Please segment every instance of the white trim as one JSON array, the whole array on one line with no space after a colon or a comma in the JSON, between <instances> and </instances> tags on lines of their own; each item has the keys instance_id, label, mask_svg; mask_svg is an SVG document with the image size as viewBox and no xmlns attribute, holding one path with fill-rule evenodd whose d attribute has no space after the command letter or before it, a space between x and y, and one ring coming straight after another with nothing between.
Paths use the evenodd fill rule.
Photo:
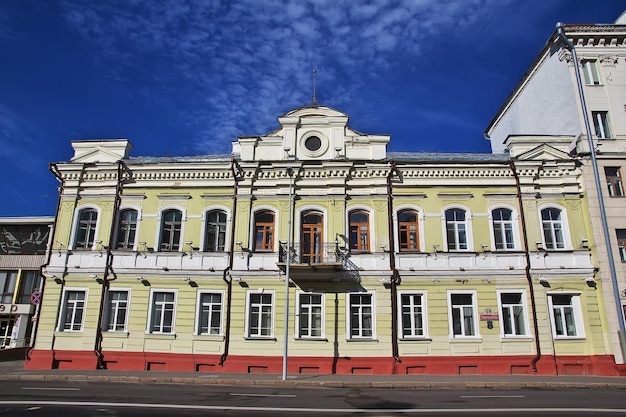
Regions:
<instances>
[{"instance_id":1,"label":"white trim","mask_svg":"<svg viewBox=\"0 0 626 417\"><path fill-rule=\"evenodd\" d=\"M311 291L297 290L296 293L295 328L294 331L295 338L299 340L314 340L325 339L325 331L326 305L325 299L326 293L318 291ZM321 295L321 336L300 336L300 296L304 294L309 295Z\"/></svg>"},{"instance_id":2,"label":"white trim","mask_svg":"<svg viewBox=\"0 0 626 417\"><path fill-rule=\"evenodd\" d=\"M477 305L477 299L476 290L447 290L448 313L449 335L450 339L478 339L481 337L480 334ZM472 298L473 324L475 329L475 334L468 336L462 334L460 335L454 335L453 320L452 305L451 296L456 294L467 295L467 294L472 295Z\"/></svg>"},{"instance_id":3,"label":"white trim","mask_svg":"<svg viewBox=\"0 0 626 417\"><path fill-rule=\"evenodd\" d=\"M444 251L449 252L473 252L474 250L473 234L472 221L472 214L471 210L467 206L460 204L452 204L443 206L440 214L441 218L442 228L442 233L444 245ZM465 220L464 222L466 231L467 249L460 249L450 250L447 239L447 232L446 211L451 209L459 209L465 211Z\"/></svg>"},{"instance_id":4,"label":"white trim","mask_svg":"<svg viewBox=\"0 0 626 417\"><path fill-rule=\"evenodd\" d=\"M195 312L194 323L193 336L223 336L224 334L223 326L224 316L224 312L225 290L214 290L204 289L202 290L198 290L196 296L196 307ZM220 321L218 334L203 333L199 333L201 307L200 302L203 294L220 294L221 298Z\"/></svg>"},{"instance_id":5,"label":"white trim","mask_svg":"<svg viewBox=\"0 0 626 417\"><path fill-rule=\"evenodd\" d=\"M399 231L398 228L398 216L399 212L407 210L413 210L417 212L418 219L418 223L419 245L417 250L420 252L425 252L425 244L424 211L419 207L415 205L411 204L401 204L395 208L392 215L393 225L393 235L395 251L396 253L400 253ZM407 252L412 252L410 251L404 251Z\"/></svg>"},{"instance_id":6,"label":"white trim","mask_svg":"<svg viewBox=\"0 0 626 417\"><path fill-rule=\"evenodd\" d=\"M351 341L368 341L377 339L376 328L376 292L369 290L367 291L349 291L345 293L346 297L346 340ZM367 337L359 336L351 336L351 295L371 295L372 319L372 335Z\"/></svg>"},{"instance_id":7,"label":"white trim","mask_svg":"<svg viewBox=\"0 0 626 417\"><path fill-rule=\"evenodd\" d=\"M520 219L519 214L517 210L514 206L507 204L494 204L488 207L489 230L491 246L491 251L512 251L521 250L521 243L519 229L519 225ZM511 211L511 218L513 237L513 243L514 247L511 249L503 248L505 249L496 249L496 243L494 231L494 226L492 212L497 209L506 209Z\"/></svg>"},{"instance_id":8,"label":"white trim","mask_svg":"<svg viewBox=\"0 0 626 417\"><path fill-rule=\"evenodd\" d=\"M330 142L327 136L321 132L317 130L307 130L302 134L298 140L298 145L299 151L301 151L303 155L309 158L316 158L321 156L325 154L328 150ZM318 137L320 140L320 147L318 150L312 151L305 147L305 143L307 139L314 136Z\"/></svg>"},{"instance_id":9,"label":"white trim","mask_svg":"<svg viewBox=\"0 0 626 417\"><path fill-rule=\"evenodd\" d=\"M530 335L528 314L529 312L527 304L526 295L526 289L496 289L497 301L498 305L498 309L500 328L500 336L504 339L527 339L532 336ZM521 293L521 302L523 310L524 318L524 334L520 335L513 335L515 334L506 335L504 332L504 317L503 313L501 295L504 293Z\"/></svg>"},{"instance_id":10,"label":"white trim","mask_svg":"<svg viewBox=\"0 0 626 417\"><path fill-rule=\"evenodd\" d=\"M64 287L63 290L61 302L61 310L59 314L56 330L56 332L71 333L77 333L84 331L85 316L86 317L88 309L88 293L89 289L85 287ZM81 330L63 329L65 313L67 308L66 303L67 302L66 297L68 291L79 292L84 292L84 303L83 312L80 329Z\"/></svg>"},{"instance_id":11,"label":"white trim","mask_svg":"<svg viewBox=\"0 0 626 417\"><path fill-rule=\"evenodd\" d=\"M102 324L102 331L105 333L123 333L128 332L128 323L130 311L131 303L131 288L113 287L109 287L106 292L105 297L105 305L104 318ZM118 292L127 292L127 301L126 313L124 321L124 330L108 330L108 320L110 316L109 295L111 291Z\"/></svg>"},{"instance_id":12,"label":"white trim","mask_svg":"<svg viewBox=\"0 0 626 417\"><path fill-rule=\"evenodd\" d=\"M538 214L540 233L543 249L550 251L562 251L573 250L572 246L569 228L569 221L566 208L560 204L554 203L547 203L539 206L538 209ZM543 227L542 210L551 208L558 209L561 213L561 223L563 235L563 240L564 248L547 248Z\"/></svg>"},{"instance_id":13,"label":"white trim","mask_svg":"<svg viewBox=\"0 0 626 417\"><path fill-rule=\"evenodd\" d=\"M148 312L147 320L147 324L145 333L150 335L154 334L161 335L175 335L177 303L178 289L151 288L150 290ZM172 328L171 332L151 332L152 322L152 314L154 303L154 293L174 293L174 300L173 302L174 306L172 318Z\"/></svg>"},{"instance_id":14,"label":"white trim","mask_svg":"<svg viewBox=\"0 0 626 417\"><path fill-rule=\"evenodd\" d=\"M177 210L181 212L181 229L180 234L179 247L178 251L169 251L172 252L183 252L185 248L184 248L183 244L184 240L185 226L187 218L186 209L179 205L172 205L168 204L160 207L158 213L156 217L155 238L154 244L153 246L154 252L160 252L160 245L162 230L162 216L165 211L172 210Z\"/></svg>"},{"instance_id":15,"label":"white trim","mask_svg":"<svg viewBox=\"0 0 626 417\"><path fill-rule=\"evenodd\" d=\"M398 290L398 296L399 300L397 308L398 308L398 318L399 340L418 340L429 339L428 313L427 308L427 290ZM403 335L402 316L403 309L402 298L403 295L420 295L421 299L423 331L423 335L415 336L407 336Z\"/></svg>"},{"instance_id":16,"label":"white trim","mask_svg":"<svg viewBox=\"0 0 626 417\"><path fill-rule=\"evenodd\" d=\"M102 210L99 206L94 204L89 203L87 204L81 205L75 208L73 216L72 228L70 236L70 240L68 243L68 250L78 250L82 251L95 250L96 242L100 233L101 215ZM75 241L78 227L79 215L80 211L90 209L96 210L97 213L96 226L94 233L94 241L91 248L86 248L76 249L75 245L76 243Z\"/></svg>"},{"instance_id":17,"label":"white trim","mask_svg":"<svg viewBox=\"0 0 626 417\"><path fill-rule=\"evenodd\" d=\"M551 322L551 326L553 338L556 340L570 340L583 339L585 338L584 323L582 313L581 300L580 302L581 292L563 291L551 292L546 293L548 304L549 315ZM577 334L575 336L561 335L556 335L556 324L552 299L554 295L562 295L571 296L572 305L571 303L574 314L575 326Z\"/></svg>"},{"instance_id":18,"label":"white trim","mask_svg":"<svg viewBox=\"0 0 626 417\"><path fill-rule=\"evenodd\" d=\"M275 339L275 311L276 297L275 290L266 290L261 288L256 290L247 290L246 293L245 316L245 330L244 337L247 339ZM251 294L271 294L271 324L270 335L250 335L250 325L249 321L250 313L250 298Z\"/></svg>"},{"instance_id":19,"label":"white trim","mask_svg":"<svg viewBox=\"0 0 626 417\"><path fill-rule=\"evenodd\" d=\"M227 252L230 245L230 234L229 232L233 226L232 223L232 213L230 209L226 206L217 204L207 206L202 212L201 215L201 228L200 241L196 247L199 247L201 252L205 252L206 248L206 217L209 212L214 211L222 211L226 213L226 225L224 245L224 252ZM222 253L221 251L216 253Z\"/></svg>"}]
</instances>

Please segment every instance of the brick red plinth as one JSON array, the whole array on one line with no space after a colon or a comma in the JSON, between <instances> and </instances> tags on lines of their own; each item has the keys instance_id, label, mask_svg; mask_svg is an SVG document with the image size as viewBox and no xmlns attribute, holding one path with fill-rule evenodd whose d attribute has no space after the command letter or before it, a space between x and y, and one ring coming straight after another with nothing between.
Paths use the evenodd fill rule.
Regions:
<instances>
[{"instance_id":1,"label":"brick red plinth","mask_svg":"<svg viewBox=\"0 0 626 417\"><path fill-rule=\"evenodd\" d=\"M402 357L399 363L388 357L340 357L336 358L318 357L288 357L288 373L345 374L535 374L532 367L533 355L521 356L464 356L442 357ZM228 356L224 364L220 366L221 355L200 355L145 352L126 352L104 351L103 361L107 369L116 370L152 370L178 372L282 373L282 356ZM612 355L596 355L592 356L543 356L536 364L536 374L545 375L583 375L614 376L623 375L626 368L622 365L616 365ZM25 365L27 369L52 369L56 368L77 369L96 369L97 359L93 351L32 351Z\"/></svg>"}]
</instances>

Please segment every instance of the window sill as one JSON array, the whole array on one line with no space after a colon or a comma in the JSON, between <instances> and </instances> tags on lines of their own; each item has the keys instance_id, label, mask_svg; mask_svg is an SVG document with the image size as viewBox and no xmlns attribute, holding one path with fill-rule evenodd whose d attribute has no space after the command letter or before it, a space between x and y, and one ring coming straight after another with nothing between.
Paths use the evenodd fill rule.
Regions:
<instances>
[{"instance_id":1,"label":"window sill","mask_svg":"<svg viewBox=\"0 0 626 417\"><path fill-rule=\"evenodd\" d=\"M272 336L265 336L267 337L259 336L246 336L245 335L244 340L251 341L274 341L278 340L274 337Z\"/></svg>"},{"instance_id":2,"label":"window sill","mask_svg":"<svg viewBox=\"0 0 626 417\"><path fill-rule=\"evenodd\" d=\"M534 341L534 337L524 336L501 336L500 340L504 343L511 342L530 342Z\"/></svg>"},{"instance_id":3,"label":"window sill","mask_svg":"<svg viewBox=\"0 0 626 417\"><path fill-rule=\"evenodd\" d=\"M461 337L463 336L459 336L457 337L450 337L450 343L481 343L483 339L479 336L469 336Z\"/></svg>"},{"instance_id":4,"label":"window sill","mask_svg":"<svg viewBox=\"0 0 626 417\"><path fill-rule=\"evenodd\" d=\"M586 339L586 337L582 336L573 336L569 337L561 336L554 336L554 341L581 341Z\"/></svg>"},{"instance_id":5,"label":"window sill","mask_svg":"<svg viewBox=\"0 0 626 417\"><path fill-rule=\"evenodd\" d=\"M293 339L298 342L300 341L307 342L328 342L328 339L324 337L313 337L309 338L305 337L297 337Z\"/></svg>"},{"instance_id":6,"label":"window sill","mask_svg":"<svg viewBox=\"0 0 626 417\"><path fill-rule=\"evenodd\" d=\"M402 338L399 338L399 341L406 342L432 342L432 339L428 337L414 337L408 338L410 337L406 337Z\"/></svg>"},{"instance_id":7,"label":"window sill","mask_svg":"<svg viewBox=\"0 0 626 417\"><path fill-rule=\"evenodd\" d=\"M202 340L207 341L217 341L217 342L226 340L224 335L220 335L198 334L194 334L193 336L193 340L196 341Z\"/></svg>"},{"instance_id":8,"label":"window sill","mask_svg":"<svg viewBox=\"0 0 626 417\"><path fill-rule=\"evenodd\" d=\"M104 337L117 338L128 338L129 336L129 332L127 331L102 331L102 333Z\"/></svg>"},{"instance_id":9,"label":"window sill","mask_svg":"<svg viewBox=\"0 0 626 417\"><path fill-rule=\"evenodd\" d=\"M59 330L55 331L55 337L82 337L84 332L82 331L84 330L76 331L57 331Z\"/></svg>"},{"instance_id":10,"label":"window sill","mask_svg":"<svg viewBox=\"0 0 626 417\"><path fill-rule=\"evenodd\" d=\"M174 333L152 333L146 332L145 335L146 338L153 339L172 340L176 339L176 334Z\"/></svg>"},{"instance_id":11,"label":"window sill","mask_svg":"<svg viewBox=\"0 0 626 417\"><path fill-rule=\"evenodd\" d=\"M379 342L377 338L349 338L351 339L346 339L346 342L352 343L355 342L361 342L370 343L374 342L377 343Z\"/></svg>"}]
</instances>

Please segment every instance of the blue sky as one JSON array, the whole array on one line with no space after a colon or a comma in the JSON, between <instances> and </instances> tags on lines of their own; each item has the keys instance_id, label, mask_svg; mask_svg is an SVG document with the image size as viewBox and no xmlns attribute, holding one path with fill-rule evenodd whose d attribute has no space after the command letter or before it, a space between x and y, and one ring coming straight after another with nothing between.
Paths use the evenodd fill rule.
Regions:
<instances>
[{"instance_id":1,"label":"blue sky","mask_svg":"<svg viewBox=\"0 0 626 417\"><path fill-rule=\"evenodd\" d=\"M482 134L503 101L532 62L558 23L613 23L626 7L618 0L237 0L229 1L205 0L3 0L0 4L0 191L0 217L55 214L58 184L48 169L48 162L67 161L73 155L70 140L126 137L135 145L131 155L168 156L230 152L230 143L239 136L265 134L278 127L277 116L310 102L312 94L312 70L317 69L317 102L349 114L351 128L367 133L391 134L390 151L462 152L491 152Z\"/></svg>"}]
</instances>

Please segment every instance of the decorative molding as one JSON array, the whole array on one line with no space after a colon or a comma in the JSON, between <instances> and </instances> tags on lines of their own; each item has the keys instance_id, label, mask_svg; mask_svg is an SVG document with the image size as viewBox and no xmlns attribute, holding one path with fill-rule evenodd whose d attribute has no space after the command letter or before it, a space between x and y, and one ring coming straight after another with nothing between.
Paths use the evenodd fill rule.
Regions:
<instances>
[{"instance_id":1,"label":"decorative molding","mask_svg":"<svg viewBox=\"0 0 626 417\"><path fill-rule=\"evenodd\" d=\"M192 198L191 195L187 194L161 194L156 197L160 200L187 200Z\"/></svg>"}]
</instances>

